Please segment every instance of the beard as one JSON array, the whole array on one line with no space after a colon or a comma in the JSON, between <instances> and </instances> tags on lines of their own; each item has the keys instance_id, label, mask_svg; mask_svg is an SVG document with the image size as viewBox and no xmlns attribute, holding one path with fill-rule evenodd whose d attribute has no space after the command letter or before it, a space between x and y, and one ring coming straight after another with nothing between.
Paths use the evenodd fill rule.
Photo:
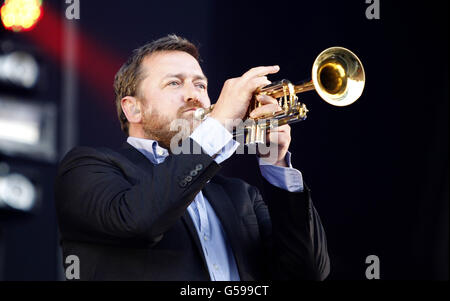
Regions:
<instances>
[{"instance_id":1,"label":"beard","mask_svg":"<svg viewBox=\"0 0 450 301\"><path fill-rule=\"evenodd\" d=\"M192 111L186 112L184 111L194 108L203 108L203 105L198 101L194 101L188 103L177 110L176 116L172 119L158 111L154 111L149 115L144 112L143 117L143 129L146 139L156 140L159 144L159 145L170 151L171 142L178 144L184 139L190 136L195 129L202 122L195 119ZM176 142L171 140L176 139Z\"/></svg>"}]
</instances>

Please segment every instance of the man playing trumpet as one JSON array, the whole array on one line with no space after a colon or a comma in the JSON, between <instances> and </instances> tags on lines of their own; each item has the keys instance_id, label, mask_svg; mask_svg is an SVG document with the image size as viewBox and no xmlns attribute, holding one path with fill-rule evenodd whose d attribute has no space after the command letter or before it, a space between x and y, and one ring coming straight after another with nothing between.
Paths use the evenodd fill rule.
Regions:
<instances>
[{"instance_id":1,"label":"man playing trumpet","mask_svg":"<svg viewBox=\"0 0 450 301\"><path fill-rule=\"evenodd\" d=\"M233 138L231 120L243 119L256 89L271 84L266 75L278 73L278 66L252 68L240 77L227 80L213 110L202 123L193 118L197 108L207 108L211 105L207 90L208 82L198 62L199 55L196 47L185 39L171 35L145 45L135 51L118 72L115 79L116 105L122 128L128 137L122 148L118 150L77 147L67 154L60 165L56 182L56 203L64 257L76 254L80 260L81 280L222 280L305 279L324 280L330 271L325 233L300 172L292 167L288 150L291 139L289 124L271 130L267 135L271 153L277 155L271 164L258 157L265 185L264 198L256 188L239 179L222 177L218 172L222 162L232 156L239 144ZM261 106L251 112L250 117L255 118L280 109L276 100L268 95L257 95ZM186 122L190 130L181 136L170 129L176 119ZM190 152L175 153L172 148L181 142L190 146Z\"/></svg>"}]
</instances>

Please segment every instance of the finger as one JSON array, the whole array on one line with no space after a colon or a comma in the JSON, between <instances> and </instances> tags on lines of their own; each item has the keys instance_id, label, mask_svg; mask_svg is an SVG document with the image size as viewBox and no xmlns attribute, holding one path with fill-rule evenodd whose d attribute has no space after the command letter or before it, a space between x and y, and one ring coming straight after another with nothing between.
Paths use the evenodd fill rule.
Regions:
<instances>
[{"instance_id":1,"label":"finger","mask_svg":"<svg viewBox=\"0 0 450 301\"><path fill-rule=\"evenodd\" d=\"M281 110L281 107L277 104L265 104L267 105L263 105L257 108L250 113L250 117L253 118L257 118L267 114L271 114L280 110Z\"/></svg>"},{"instance_id":2,"label":"finger","mask_svg":"<svg viewBox=\"0 0 450 301\"><path fill-rule=\"evenodd\" d=\"M264 76L268 74L272 74L277 73L280 69L281 68L277 65L273 66L264 66L252 68L242 75L243 79L244 78L250 79L249 78Z\"/></svg>"},{"instance_id":3,"label":"finger","mask_svg":"<svg viewBox=\"0 0 450 301\"><path fill-rule=\"evenodd\" d=\"M288 125L284 125L282 126L271 128L270 127L269 132L278 133L283 133L290 134L291 130L290 126Z\"/></svg>"},{"instance_id":4,"label":"finger","mask_svg":"<svg viewBox=\"0 0 450 301\"><path fill-rule=\"evenodd\" d=\"M276 135L282 135L288 137L290 137L291 131L291 129L289 125L285 125L278 127L274 128L270 128L268 131L268 134L272 133Z\"/></svg>"},{"instance_id":5,"label":"finger","mask_svg":"<svg viewBox=\"0 0 450 301\"><path fill-rule=\"evenodd\" d=\"M271 81L268 80L267 77L263 76L264 77L257 77L250 80L246 82L248 89L252 92L256 91L257 89L271 84Z\"/></svg>"},{"instance_id":6,"label":"finger","mask_svg":"<svg viewBox=\"0 0 450 301\"><path fill-rule=\"evenodd\" d=\"M289 132L291 131L291 127L287 124L273 128L269 129L272 131L285 132Z\"/></svg>"},{"instance_id":7,"label":"finger","mask_svg":"<svg viewBox=\"0 0 450 301\"><path fill-rule=\"evenodd\" d=\"M284 132L274 132L270 131L267 135L266 139L272 143L284 145L289 144L291 140L291 138L289 134Z\"/></svg>"},{"instance_id":8,"label":"finger","mask_svg":"<svg viewBox=\"0 0 450 301\"><path fill-rule=\"evenodd\" d=\"M270 104L270 103L274 104L278 104L278 101L274 98L270 96L262 94L260 94L256 96L256 98L260 103L264 105L265 104Z\"/></svg>"}]
</instances>

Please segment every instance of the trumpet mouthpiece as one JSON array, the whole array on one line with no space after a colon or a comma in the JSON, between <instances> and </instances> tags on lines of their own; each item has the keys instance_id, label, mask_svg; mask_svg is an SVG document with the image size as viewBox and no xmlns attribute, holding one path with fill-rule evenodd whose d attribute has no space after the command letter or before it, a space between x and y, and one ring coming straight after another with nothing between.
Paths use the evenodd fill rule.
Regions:
<instances>
[{"instance_id":1,"label":"trumpet mouthpiece","mask_svg":"<svg viewBox=\"0 0 450 301\"><path fill-rule=\"evenodd\" d=\"M206 117L207 114L205 109L203 108L200 108L196 109L194 113L194 117L196 120L203 121Z\"/></svg>"}]
</instances>

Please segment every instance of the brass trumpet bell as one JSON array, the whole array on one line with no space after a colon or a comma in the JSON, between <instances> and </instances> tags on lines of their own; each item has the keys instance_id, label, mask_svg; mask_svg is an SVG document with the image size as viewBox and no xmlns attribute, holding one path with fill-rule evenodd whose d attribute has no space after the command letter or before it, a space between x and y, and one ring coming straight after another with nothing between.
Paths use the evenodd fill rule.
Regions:
<instances>
[{"instance_id":1,"label":"brass trumpet bell","mask_svg":"<svg viewBox=\"0 0 450 301\"><path fill-rule=\"evenodd\" d=\"M346 106L355 102L361 95L364 89L365 81L365 74L363 66L358 57L349 50L341 47L332 47L323 51L316 59L313 65L312 72L312 81L315 89L319 96L328 103L335 106ZM300 89L297 93L301 92ZM297 87L297 90L301 87Z\"/></svg>"}]
</instances>

